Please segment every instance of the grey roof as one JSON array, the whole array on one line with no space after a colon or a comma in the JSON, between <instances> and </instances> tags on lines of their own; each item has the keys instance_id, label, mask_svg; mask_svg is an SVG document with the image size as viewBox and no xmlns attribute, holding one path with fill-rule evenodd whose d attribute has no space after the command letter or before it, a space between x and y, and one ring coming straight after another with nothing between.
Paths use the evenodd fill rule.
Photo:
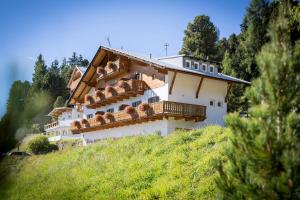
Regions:
<instances>
[{"instance_id":1,"label":"grey roof","mask_svg":"<svg viewBox=\"0 0 300 200\"><path fill-rule=\"evenodd\" d=\"M122 50L115 49L110 47L102 46L100 48L106 49L106 50L115 52L119 54L122 54L126 56L135 58L139 60L143 60L145 62L156 65L164 67L170 69L172 69L185 72L201 75L203 76L215 78L227 81L237 82L247 84L251 84L250 82L240 79L224 74L220 73L212 73L200 71L191 70L191 69L184 68L181 66L179 66L169 63L159 60L143 56L137 54ZM183 56L181 55L180 55L178 56Z\"/></svg>"}]
</instances>

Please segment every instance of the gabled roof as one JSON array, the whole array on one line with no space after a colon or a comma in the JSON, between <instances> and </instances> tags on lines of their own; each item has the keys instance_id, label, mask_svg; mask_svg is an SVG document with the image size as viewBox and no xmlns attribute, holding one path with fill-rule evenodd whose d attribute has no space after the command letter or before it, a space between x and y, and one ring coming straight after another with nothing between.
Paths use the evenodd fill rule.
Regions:
<instances>
[{"instance_id":1,"label":"gabled roof","mask_svg":"<svg viewBox=\"0 0 300 200\"><path fill-rule=\"evenodd\" d=\"M95 63L96 59L98 61L102 59L100 55L103 52L109 52L129 58L133 60L139 61L155 67L159 69L174 71L176 71L192 75L200 76L208 78L215 79L223 81L230 82L246 84L250 84L250 82L246 81L230 76L220 73L213 73L198 71L193 70L185 68L156 59L153 59L148 57L137 55L137 54L122 50L115 49L110 47L102 46L100 46L97 51L97 52L93 58L85 72L81 78L79 83L71 95L68 101L68 104L70 104L79 87L83 87L84 89L82 89L79 95L79 98L83 92L87 90L85 88L91 87L85 84L86 80L85 79L88 73L90 77L90 75L89 71L96 66ZM82 84L86 85L82 86Z\"/></svg>"},{"instance_id":2,"label":"gabled roof","mask_svg":"<svg viewBox=\"0 0 300 200\"><path fill-rule=\"evenodd\" d=\"M67 111L71 112L73 110L71 108L67 107L57 107L53 109L47 116L58 116L62 114L63 112L67 112Z\"/></svg>"},{"instance_id":3,"label":"gabled roof","mask_svg":"<svg viewBox=\"0 0 300 200\"><path fill-rule=\"evenodd\" d=\"M73 79L73 77L76 71L79 71L81 74L82 77L84 73L85 73L87 69L88 68L84 67L75 66L73 70L69 81L67 85L67 87L69 87Z\"/></svg>"},{"instance_id":4,"label":"gabled roof","mask_svg":"<svg viewBox=\"0 0 300 200\"><path fill-rule=\"evenodd\" d=\"M142 61L163 67L169 69L171 69L179 71L186 72L197 75L200 75L213 78L219 79L232 82L247 84L250 84L250 82L240 79L227 75L220 73L213 73L198 71L193 70L189 69L169 63L162 61L163 60L154 59L138 55L137 55L133 53L122 50L119 50L108 47L102 46L103 49L114 52L118 54L121 54L127 57L132 57ZM178 57L182 57L186 55L184 55L178 55ZM175 57L177 56L170 56L170 58Z\"/></svg>"},{"instance_id":5,"label":"gabled roof","mask_svg":"<svg viewBox=\"0 0 300 200\"><path fill-rule=\"evenodd\" d=\"M82 67L76 66L81 73L84 74L87 68L86 67Z\"/></svg>"}]
</instances>

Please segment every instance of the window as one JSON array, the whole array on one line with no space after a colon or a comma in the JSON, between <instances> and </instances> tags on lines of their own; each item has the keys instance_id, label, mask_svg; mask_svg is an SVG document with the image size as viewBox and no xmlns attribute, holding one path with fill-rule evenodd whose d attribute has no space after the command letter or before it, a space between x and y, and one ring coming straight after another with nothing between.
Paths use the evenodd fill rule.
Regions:
<instances>
[{"instance_id":1,"label":"window","mask_svg":"<svg viewBox=\"0 0 300 200\"><path fill-rule=\"evenodd\" d=\"M148 98L148 103L152 103L159 102L160 98L159 100L159 96L153 96L155 97Z\"/></svg>"},{"instance_id":2,"label":"window","mask_svg":"<svg viewBox=\"0 0 300 200\"><path fill-rule=\"evenodd\" d=\"M218 101L217 105L218 107L222 107L222 102L220 101Z\"/></svg>"},{"instance_id":3,"label":"window","mask_svg":"<svg viewBox=\"0 0 300 200\"><path fill-rule=\"evenodd\" d=\"M209 106L214 106L215 105L215 101L214 100L210 100L209 104L211 105Z\"/></svg>"},{"instance_id":4,"label":"window","mask_svg":"<svg viewBox=\"0 0 300 200\"><path fill-rule=\"evenodd\" d=\"M135 72L134 77L134 79L138 80L142 80L142 74L138 72Z\"/></svg>"},{"instance_id":5,"label":"window","mask_svg":"<svg viewBox=\"0 0 300 200\"><path fill-rule=\"evenodd\" d=\"M132 105L133 107L137 107L138 105L142 103L142 101L140 99L139 101L133 102Z\"/></svg>"},{"instance_id":6,"label":"window","mask_svg":"<svg viewBox=\"0 0 300 200\"><path fill-rule=\"evenodd\" d=\"M114 112L114 108L111 108L107 109L107 112L113 113Z\"/></svg>"},{"instance_id":7,"label":"window","mask_svg":"<svg viewBox=\"0 0 300 200\"><path fill-rule=\"evenodd\" d=\"M206 71L206 66L207 68L206 64L202 64L202 70L205 71Z\"/></svg>"},{"instance_id":8,"label":"window","mask_svg":"<svg viewBox=\"0 0 300 200\"><path fill-rule=\"evenodd\" d=\"M152 76L152 80L156 79L156 74L153 74Z\"/></svg>"},{"instance_id":9,"label":"window","mask_svg":"<svg viewBox=\"0 0 300 200\"><path fill-rule=\"evenodd\" d=\"M88 114L87 117L87 119L93 118L93 114Z\"/></svg>"},{"instance_id":10,"label":"window","mask_svg":"<svg viewBox=\"0 0 300 200\"><path fill-rule=\"evenodd\" d=\"M191 64L191 62L189 61L185 61L185 66L186 68L190 68Z\"/></svg>"},{"instance_id":11,"label":"window","mask_svg":"<svg viewBox=\"0 0 300 200\"><path fill-rule=\"evenodd\" d=\"M127 104L123 104L119 106L119 111L125 110L124 109L128 106L130 105Z\"/></svg>"},{"instance_id":12,"label":"window","mask_svg":"<svg viewBox=\"0 0 300 200\"><path fill-rule=\"evenodd\" d=\"M212 73L214 72L214 66L210 66L209 68L209 72Z\"/></svg>"},{"instance_id":13,"label":"window","mask_svg":"<svg viewBox=\"0 0 300 200\"><path fill-rule=\"evenodd\" d=\"M198 70L199 64L195 62L194 65L194 69L197 70Z\"/></svg>"}]
</instances>

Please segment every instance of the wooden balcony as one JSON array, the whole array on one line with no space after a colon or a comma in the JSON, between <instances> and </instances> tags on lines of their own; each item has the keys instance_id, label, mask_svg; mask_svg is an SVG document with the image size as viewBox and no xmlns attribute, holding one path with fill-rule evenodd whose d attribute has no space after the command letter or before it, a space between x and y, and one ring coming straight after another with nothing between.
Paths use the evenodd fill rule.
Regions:
<instances>
[{"instance_id":1,"label":"wooden balcony","mask_svg":"<svg viewBox=\"0 0 300 200\"><path fill-rule=\"evenodd\" d=\"M118 127L141 123L149 121L162 120L160 119L172 117L176 120L183 119L187 121L193 121L197 122L202 121L206 118L206 107L201 105L196 105L181 103L166 101L162 101L150 104L147 104L148 108L143 110L140 107L136 108L132 108L132 112L129 113L124 110L115 113L111 113L109 119L105 118L105 114L98 119L96 119L97 117L85 120L83 125L81 122L72 123L71 129L73 133L89 132L92 131Z\"/></svg>"},{"instance_id":2,"label":"wooden balcony","mask_svg":"<svg viewBox=\"0 0 300 200\"><path fill-rule=\"evenodd\" d=\"M149 88L148 87L147 85L144 81L131 79L131 80L119 82L114 86L107 86L104 90L100 90L96 91L95 95L92 96L88 95L86 96L84 104L87 108L92 108L92 109L96 108L120 101L124 100L125 99L129 99L130 97L134 97L138 95L143 95L145 90Z\"/></svg>"},{"instance_id":3,"label":"wooden balcony","mask_svg":"<svg viewBox=\"0 0 300 200\"><path fill-rule=\"evenodd\" d=\"M128 72L129 68L129 66L128 59L123 58L119 57L121 58L116 58L116 59L112 61L108 61L105 66L98 66L96 71L97 73L97 79L98 81L101 80L111 79L121 75Z\"/></svg>"},{"instance_id":4,"label":"wooden balcony","mask_svg":"<svg viewBox=\"0 0 300 200\"><path fill-rule=\"evenodd\" d=\"M55 128L58 126L59 126L59 122L57 121L44 125L44 129L45 131L50 129Z\"/></svg>"}]
</instances>

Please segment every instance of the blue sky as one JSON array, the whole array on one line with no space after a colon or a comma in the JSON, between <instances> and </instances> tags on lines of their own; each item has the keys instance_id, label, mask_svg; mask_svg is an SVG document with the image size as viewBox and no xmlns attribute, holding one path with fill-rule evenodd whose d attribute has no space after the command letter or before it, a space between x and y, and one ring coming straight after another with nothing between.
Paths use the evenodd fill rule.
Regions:
<instances>
[{"instance_id":1,"label":"blue sky","mask_svg":"<svg viewBox=\"0 0 300 200\"><path fill-rule=\"evenodd\" d=\"M42 53L48 65L55 59L62 60L63 57L70 57L73 51L80 53L90 61L100 44L107 45L106 37L110 38L112 48L122 48L143 55L151 54L155 57L164 56L164 43L169 43L169 55L177 54L181 47L184 30L189 22L193 20L195 16L203 14L210 16L212 21L219 29L221 37L227 37L232 33L239 33L241 24L245 10L249 3L249 0L180 0L161 0L143 1L133 0L129 1L75 0L53 0L49 1L29 0L0 0L0 7L0 81L0 117L5 111L6 101L10 85L16 79L31 80L33 71L34 61L38 54Z\"/></svg>"}]
</instances>

